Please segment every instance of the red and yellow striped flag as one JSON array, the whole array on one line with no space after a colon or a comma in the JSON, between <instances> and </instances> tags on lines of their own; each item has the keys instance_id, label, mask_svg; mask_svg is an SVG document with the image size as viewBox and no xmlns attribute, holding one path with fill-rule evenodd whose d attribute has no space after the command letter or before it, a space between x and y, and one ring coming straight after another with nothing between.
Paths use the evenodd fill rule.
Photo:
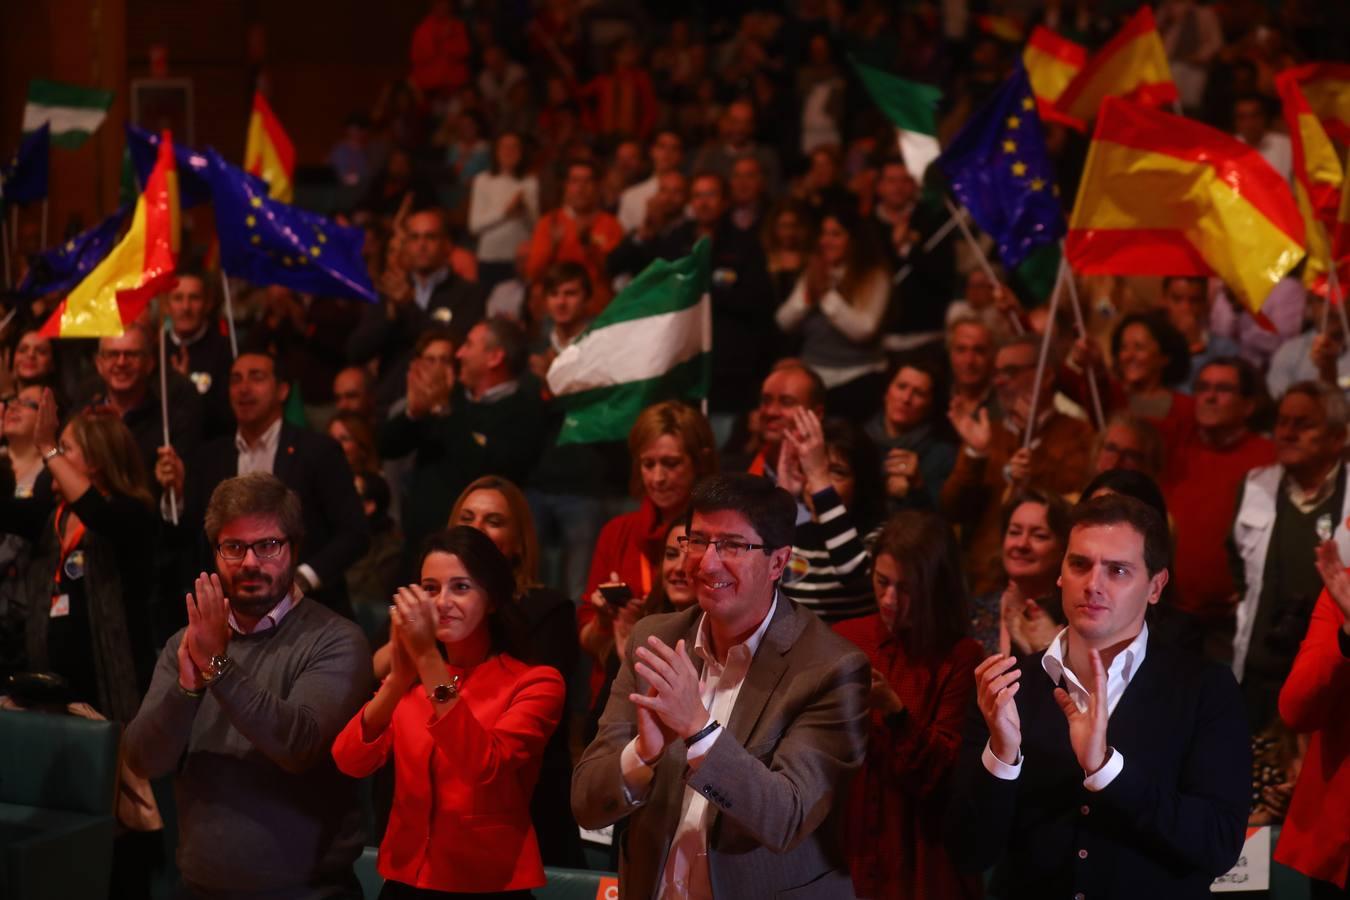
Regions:
<instances>
[{"instance_id":1,"label":"red and yellow striped flag","mask_svg":"<svg viewBox=\"0 0 1350 900\"><path fill-rule=\"evenodd\" d=\"M1304 226L1286 182L1254 149L1233 137L1198 122L1115 98L1104 100L1069 225L1066 255L1079 274L1215 275L1254 312L1258 311L1272 288L1304 255Z\"/></svg>"},{"instance_id":2,"label":"red and yellow striped flag","mask_svg":"<svg viewBox=\"0 0 1350 900\"><path fill-rule=\"evenodd\" d=\"M1023 59L1042 120L1074 124L1076 120L1069 120L1055 108L1055 103L1086 63L1087 51L1083 46L1060 36L1046 27L1037 25L1023 52Z\"/></svg>"},{"instance_id":3,"label":"red and yellow striped flag","mask_svg":"<svg viewBox=\"0 0 1350 900\"><path fill-rule=\"evenodd\" d=\"M1057 110L1083 130L1096 116L1103 100L1108 97L1120 96L1148 105L1163 105L1175 102L1178 96L1162 42L1150 7L1145 3L1130 20L1082 69L1065 88L1056 104Z\"/></svg>"},{"instance_id":4,"label":"red and yellow striped flag","mask_svg":"<svg viewBox=\"0 0 1350 900\"><path fill-rule=\"evenodd\" d=\"M293 177L295 165L295 152L292 144L261 92L255 92L247 137L244 164L245 171L260 177L269 184L269 197L289 203L293 200Z\"/></svg>"},{"instance_id":5,"label":"red and yellow striped flag","mask_svg":"<svg viewBox=\"0 0 1350 900\"><path fill-rule=\"evenodd\" d=\"M1328 135L1342 144L1350 144L1350 64L1338 63L1311 63L1288 70L1281 74L1298 82L1310 108L1320 120Z\"/></svg>"},{"instance_id":6,"label":"red and yellow striped flag","mask_svg":"<svg viewBox=\"0 0 1350 900\"><path fill-rule=\"evenodd\" d=\"M1275 80L1291 142L1293 159L1293 191L1297 207L1304 223L1308 258L1303 277L1305 285L1321 290L1324 286L1331 253L1329 233L1335 225L1343 178L1340 161L1326 132L1308 102L1293 72L1287 71L1277 76Z\"/></svg>"},{"instance_id":7,"label":"red and yellow striped flag","mask_svg":"<svg viewBox=\"0 0 1350 900\"><path fill-rule=\"evenodd\" d=\"M54 338L117 336L144 311L150 300L174 285L180 229L179 195L171 134L165 131L160 142L156 163L136 204L130 228L122 239L93 271L71 291L40 330L43 335Z\"/></svg>"}]
</instances>

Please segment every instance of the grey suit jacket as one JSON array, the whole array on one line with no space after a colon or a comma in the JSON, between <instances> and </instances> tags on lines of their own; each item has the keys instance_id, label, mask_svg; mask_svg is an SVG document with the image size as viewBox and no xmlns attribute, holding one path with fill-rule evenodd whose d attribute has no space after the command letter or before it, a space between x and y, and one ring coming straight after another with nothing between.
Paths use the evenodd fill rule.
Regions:
<instances>
[{"instance_id":1,"label":"grey suit jacket","mask_svg":"<svg viewBox=\"0 0 1350 900\"><path fill-rule=\"evenodd\" d=\"M688 768L682 740L667 748L643 803L629 804L622 782L619 755L636 733L635 713L628 696L649 686L634 674L631 648L654 634L671 646L683 638L691 648L702 611L698 608L643 619L635 627L627 660L616 679L596 736L573 773L572 808L583 827L598 828L631 816L621 847L620 897L648 900L659 884L687 788L703 793L713 807L709 830L709 871L714 894L720 898L853 898L853 891L839 828L849 783L863 761L867 743L869 661L854 645L836 635L813 614L780 595L774 617L751 664L729 720L696 772Z\"/></svg>"}]
</instances>

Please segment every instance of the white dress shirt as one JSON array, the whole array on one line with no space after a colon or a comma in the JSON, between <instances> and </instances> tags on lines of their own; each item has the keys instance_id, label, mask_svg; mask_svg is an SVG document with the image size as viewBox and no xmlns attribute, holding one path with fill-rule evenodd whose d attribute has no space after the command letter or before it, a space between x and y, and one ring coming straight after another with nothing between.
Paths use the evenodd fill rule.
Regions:
<instances>
[{"instance_id":1,"label":"white dress shirt","mask_svg":"<svg viewBox=\"0 0 1350 900\"><path fill-rule=\"evenodd\" d=\"M244 631L235 617L233 610L229 613L228 624L236 634L258 633L275 628L304 596L297 587L293 586L286 596L270 611L261 618L251 632Z\"/></svg>"},{"instance_id":2,"label":"white dress shirt","mask_svg":"<svg viewBox=\"0 0 1350 900\"><path fill-rule=\"evenodd\" d=\"M279 446L279 436L283 419L280 417L250 445L237 430L235 437L235 445L238 452L237 476L259 472L274 474L274 465ZM322 587L320 578L310 565L301 563L297 568L297 573L303 576L312 591Z\"/></svg>"},{"instance_id":3,"label":"white dress shirt","mask_svg":"<svg viewBox=\"0 0 1350 900\"><path fill-rule=\"evenodd\" d=\"M777 595L761 623L745 642L728 648L725 665L718 662L711 646L711 637L706 612L700 619L693 651L705 660L699 683L701 700L709 712L708 722L723 723L691 746L687 752L688 766L696 769L725 729L750 666L776 611ZM708 832L711 821L709 801L686 784L679 823L672 841L656 896L662 900L713 900L707 857ZM625 790L630 800L642 803L655 771L641 761L634 738L621 753L621 769Z\"/></svg>"},{"instance_id":4,"label":"white dress shirt","mask_svg":"<svg viewBox=\"0 0 1350 900\"><path fill-rule=\"evenodd\" d=\"M1148 638L1148 627L1145 623L1136 637L1126 648L1115 656L1107 670L1107 694L1108 718L1113 713L1130 682L1142 664L1146 654ZM1053 683L1062 685L1080 711L1087 711L1091 694L1065 662L1068 633L1067 627L1057 635L1043 655L1042 667ZM1097 772L1084 778L1084 786L1091 791L1099 791L1108 786L1123 769L1125 761L1123 755L1113 748L1108 748L1107 760ZM1020 775L1023 759L1020 752L1015 764L1010 765L997 758L987 742L982 757L985 767L994 776L1004 780L1014 780Z\"/></svg>"}]
</instances>

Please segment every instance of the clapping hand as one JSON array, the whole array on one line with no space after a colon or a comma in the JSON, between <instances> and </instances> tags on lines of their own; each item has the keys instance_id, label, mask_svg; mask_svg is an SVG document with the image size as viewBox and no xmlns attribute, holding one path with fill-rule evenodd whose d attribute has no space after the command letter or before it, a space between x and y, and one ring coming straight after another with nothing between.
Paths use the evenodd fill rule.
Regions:
<instances>
[{"instance_id":1,"label":"clapping hand","mask_svg":"<svg viewBox=\"0 0 1350 900\"><path fill-rule=\"evenodd\" d=\"M778 485L789 493L796 499L801 497L805 483L805 478L796 445L788 437L790 425L785 430L780 448L776 471Z\"/></svg>"},{"instance_id":2,"label":"clapping hand","mask_svg":"<svg viewBox=\"0 0 1350 900\"><path fill-rule=\"evenodd\" d=\"M828 457L821 422L814 412L801 406L791 410L791 419L784 431L784 445L791 445L800 466L806 489L813 494L830 486Z\"/></svg>"},{"instance_id":3,"label":"clapping hand","mask_svg":"<svg viewBox=\"0 0 1350 900\"><path fill-rule=\"evenodd\" d=\"M37 449L44 454L57 445L58 425L55 396L51 388L43 388L40 396L33 436L34 443Z\"/></svg>"},{"instance_id":4,"label":"clapping hand","mask_svg":"<svg viewBox=\"0 0 1350 900\"><path fill-rule=\"evenodd\" d=\"M414 662L424 655L440 652L436 649L436 633L438 618L435 600L416 584L399 588L395 594L393 608L391 612L391 623L398 626L402 645L409 660Z\"/></svg>"},{"instance_id":5,"label":"clapping hand","mask_svg":"<svg viewBox=\"0 0 1350 900\"><path fill-rule=\"evenodd\" d=\"M1107 740L1108 708L1107 691L1108 677L1098 651L1094 649L1089 652L1092 669L1092 687L1086 710L1081 710L1064 688L1055 688L1054 697L1064 714L1068 724L1071 745L1082 769L1087 776L1094 774L1105 764L1108 752Z\"/></svg>"},{"instance_id":6,"label":"clapping hand","mask_svg":"<svg viewBox=\"0 0 1350 900\"><path fill-rule=\"evenodd\" d=\"M637 646L634 672L649 684L652 689L646 694L630 694L629 700L639 707L654 713L669 732L684 738L694 735L707 724L709 714L701 698L699 687L699 675L688 654L685 641L680 639L673 649L653 635L645 645Z\"/></svg>"},{"instance_id":7,"label":"clapping hand","mask_svg":"<svg viewBox=\"0 0 1350 900\"><path fill-rule=\"evenodd\" d=\"M1020 669L1016 668L1016 657L995 653L977 666L974 673L977 686L977 702L990 734L990 749L999 760L1009 765L1015 764L1020 755L1020 718L1014 699L1020 687Z\"/></svg>"},{"instance_id":8,"label":"clapping hand","mask_svg":"<svg viewBox=\"0 0 1350 900\"><path fill-rule=\"evenodd\" d=\"M1326 540L1318 545L1315 552L1316 567L1330 596L1342 612L1346 620L1344 630L1350 635L1350 573L1347 573L1345 565L1339 554L1338 546L1334 540Z\"/></svg>"},{"instance_id":9,"label":"clapping hand","mask_svg":"<svg viewBox=\"0 0 1350 900\"><path fill-rule=\"evenodd\" d=\"M218 574L202 572L195 580L193 593L188 594L186 598L188 625L183 642L187 649L192 664L200 674L209 671L213 657L224 655L232 632L229 623L230 607ZM182 673L181 654L180 647L180 678Z\"/></svg>"},{"instance_id":10,"label":"clapping hand","mask_svg":"<svg viewBox=\"0 0 1350 900\"><path fill-rule=\"evenodd\" d=\"M972 399L957 395L952 398L948 414L949 420L962 440L973 452L983 455L987 452L992 441L992 429L987 409Z\"/></svg>"},{"instance_id":11,"label":"clapping hand","mask_svg":"<svg viewBox=\"0 0 1350 900\"><path fill-rule=\"evenodd\" d=\"M389 653L390 671L387 677L400 692L406 691L417 678L417 670L412 657L409 653L399 623L399 616L396 605L390 607L390 628Z\"/></svg>"}]
</instances>

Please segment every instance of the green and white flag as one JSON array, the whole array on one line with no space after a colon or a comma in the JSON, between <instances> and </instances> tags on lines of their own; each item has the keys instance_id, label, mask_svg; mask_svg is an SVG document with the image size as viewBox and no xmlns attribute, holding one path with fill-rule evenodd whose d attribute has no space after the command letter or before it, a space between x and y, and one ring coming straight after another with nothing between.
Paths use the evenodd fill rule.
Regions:
<instances>
[{"instance_id":1,"label":"green and white flag","mask_svg":"<svg viewBox=\"0 0 1350 900\"><path fill-rule=\"evenodd\" d=\"M566 412L558 444L623 440L639 412L648 405L668 399L695 401L707 397L711 371L711 303L708 295L710 242L700 239L689 256L674 261L656 260L612 300L585 331L556 357L547 374L548 387L563 404Z\"/></svg>"},{"instance_id":2,"label":"green and white flag","mask_svg":"<svg viewBox=\"0 0 1350 900\"><path fill-rule=\"evenodd\" d=\"M82 145L104 120L114 98L113 91L87 88L38 79L30 81L22 128L25 134L38 129L45 123L50 123L52 143L67 149L75 149Z\"/></svg>"},{"instance_id":3,"label":"green and white flag","mask_svg":"<svg viewBox=\"0 0 1350 900\"><path fill-rule=\"evenodd\" d=\"M937 135L936 111L942 95L938 88L900 78L882 70L851 59L852 64L869 95L885 116L897 128L899 148L908 169L917 181L921 181L928 166L940 153Z\"/></svg>"}]
</instances>

